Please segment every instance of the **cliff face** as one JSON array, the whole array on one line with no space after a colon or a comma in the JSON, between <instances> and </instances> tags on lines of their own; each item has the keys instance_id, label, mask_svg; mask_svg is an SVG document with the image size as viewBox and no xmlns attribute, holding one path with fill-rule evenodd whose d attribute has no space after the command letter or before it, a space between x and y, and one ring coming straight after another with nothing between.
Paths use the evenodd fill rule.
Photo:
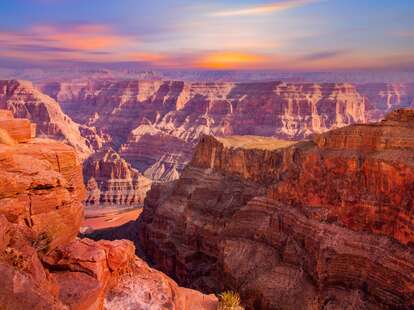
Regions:
<instances>
[{"instance_id":1,"label":"cliff face","mask_svg":"<svg viewBox=\"0 0 414 310\"><path fill-rule=\"evenodd\" d=\"M61 85L61 89L42 87L60 101L65 111L75 120L83 124L95 127L113 138L112 145L124 158L143 174L155 180L167 181L177 178L185 165L191 158L192 150L201 134L211 134L216 136L237 135L259 135L293 139L300 139L313 133L320 133L333 128L366 121L364 99L351 84L289 84L281 82L241 83L191 83L175 81L97 81L73 86Z\"/></svg>"},{"instance_id":2,"label":"cliff face","mask_svg":"<svg viewBox=\"0 0 414 310\"><path fill-rule=\"evenodd\" d=\"M227 288L238 290L249 307L256 309L308 309L312 307L367 309L389 308L408 309L414 306L413 276L414 242L412 208L413 210L414 152L414 111L402 110L389 114L383 122L366 125L353 125L318 135L311 140L290 145L283 142L254 137L202 138L191 162L185 169L179 180L168 184L156 186L149 192L141 219L140 240L147 254L162 270L175 277L181 283L209 291L215 291Z\"/></svg>"},{"instance_id":3,"label":"cliff face","mask_svg":"<svg viewBox=\"0 0 414 310\"><path fill-rule=\"evenodd\" d=\"M62 143L45 139L32 139L34 135L34 126L18 126L28 120L14 119L9 111L0 110L0 204L0 307L5 310L36 309L109 309L125 307L168 309L215 309L218 300L213 296L205 296L197 292L178 287L176 283L164 275L150 268L134 255L135 249L132 242L123 240L97 242L87 239L75 239L78 233L83 215L83 207L81 203L85 194L82 178L82 168L74 149Z\"/></svg>"},{"instance_id":4,"label":"cliff face","mask_svg":"<svg viewBox=\"0 0 414 310\"><path fill-rule=\"evenodd\" d=\"M195 83L175 81L145 80L116 81L112 80L89 80L83 81L42 84L42 90L57 100L68 114L76 121L82 124L80 132L94 150L98 150L105 145L110 145L129 164L149 179L162 182L177 179L187 163L191 160L193 150L201 135L209 134L214 136L243 135L260 135L292 140L299 140L310 135L345 126L354 123L363 123L380 120L386 113L396 108L414 106L414 84L396 84L376 83L355 85L343 83L300 83L266 82L234 83ZM107 184L119 182L108 179L106 181L88 184L89 195L95 202L99 191L107 193ZM87 180L91 179L86 172Z\"/></svg>"},{"instance_id":5,"label":"cliff face","mask_svg":"<svg viewBox=\"0 0 414 310\"><path fill-rule=\"evenodd\" d=\"M6 109L12 111L15 117L29 119L37 125L38 136L41 136L65 141L76 149L82 158L87 157L92 151L90 144L85 138L81 136L79 125L73 122L70 117L64 114L56 101L36 89L30 82L10 80L0 81L0 109Z\"/></svg>"},{"instance_id":6,"label":"cliff face","mask_svg":"<svg viewBox=\"0 0 414 310\"><path fill-rule=\"evenodd\" d=\"M90 157L84 162L83 169L88 192L86 203L92 205L117 205L121 206L142 205L144 201L147 191L151 188L152 181L144 176L134 169L111 148L104 148L99 151Z\"/></svg>"}]
</instances>

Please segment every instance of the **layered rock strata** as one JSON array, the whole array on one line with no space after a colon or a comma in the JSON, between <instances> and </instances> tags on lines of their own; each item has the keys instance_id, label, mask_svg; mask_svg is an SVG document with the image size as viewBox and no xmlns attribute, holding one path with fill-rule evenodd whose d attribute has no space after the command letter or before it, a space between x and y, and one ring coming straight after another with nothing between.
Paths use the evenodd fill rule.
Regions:
<instances>
[{"instance_id":1,"label":"layered rock strata","mask_svg":"<svg viewBox=\"0 0 414 310\"><path fill-rule=\"evenodd\" d=\"M310 140L289 145L284 142L252 137L215 138L208 136L202 138L190 163L178 181L156 186L149 192L141 218L139 238L146 253L159 268L176 278L180 283L208 291L220 291L226 288L239 291L246 305L252 309L411 309L414 305L414 268L413 227L414 141L414 112L410 110L398 110L388 115L383 122L365 125L353 125L318 135Z\"/></svg>"},{"instance_id":2,"label":"layered rock strata","mask_svg":"<svg viewBox=\"0 0 414 310\"><path fill-rule=\"evenodd\" d=\"M87 159L84 163L83 169L88 192L86 203L92 205L107 205L130 206L142 206L147 192L151 188L152 181L144 176L134 169L110 147L102 149Z\"/></svg>"},{"instance_id":3,"label":"layered rock strata","mask_svg":"<svg viewBox=\"0 0 414 310\"><path fill-rule=\"evenodd\" d=\"M52 86L53 91L46 87L44 89L60 100L64 109L69 115L82 124L95 127L113 138L112 145L120 154L124 158L142 173L156 181L167 181L177 178L185 165L191 159L192 149L202 134L211 134L216 136L237 135L259 135L293 139L300 139L313 133L318 133L353 123L366 122L364 99L351 84L291 84L280 82L242 83L192 83L177 81L97 81L71 87L65 85L58 90Z\"/></svg>"},{"instance_id":4,"label":"layered rock strata","mask_svg":"<svg viewBox=\"0 0 414 310\"><path fill-rule=\"evenodd\" d=\"M110 145L130 164L142 174L154 181L163 182L177 179L185 166L191 159L193 149L201 135L206 134L217 136L240 135L260 135L293 140L301 139L315 133L319 133L354 123L362 123L379 120L389 111L395 108L414 106L414 85L407 83L394 84L386 83L356 84L338 83L300 83L266 82L235 83L231 82L204 83L152 80L132 80L124 81L105 79L89 80L85 79L71 82L42 84L42 90L60 102L65 111L76 121L82 124L80 131L94 150L100 149L104 145Z\"/></svg>"},{"instance_id":5,"label":"layered rock strata","mask_svg":"<svg viewBox=\"0 0 414 310\"><path fill-rule=\"evenodd\" d=\"M39 136L64 141L75 148L82 158L86 158L92 151L91 145L80 133L79 125L75 123L66 115L62 111L59 105L55 100L36 89L31 82L12 80L0 81L0 109L6 109L11 111L15 117L27 119L31 121L37 125L37 132Z\"/></svg>"},{"instance_id":6,"label":"layered rock strata","mask_svg":"<svg viewBox=\"0 0 414 310\"><path fill-rule=\"evenodd\" d=\"M150 268L142 261L135 256L135 248L132 242L124 240L96 242L88 239L76 239L83 215L83 206L81 202L84 198L85 192L82 180L82 167L74 149L62 143L45 139L13 140L15 125L9 133L7 128L1 129L0 136L0 226L0 308L5 310L34 309L110 309L126 307L133 308L180 309L215 309L218 300L213 296L206 296L194 291L178 287L176 283L164 275ZM32 126L21 127L18 137L32 135ZM20 124L20 120L12 119L9 113L0 111L0 119L6 118L10 122ZM123 293L122 302L117 298ZM3 134L9 135L6 140Z\"/></svg>"}]
</instances>

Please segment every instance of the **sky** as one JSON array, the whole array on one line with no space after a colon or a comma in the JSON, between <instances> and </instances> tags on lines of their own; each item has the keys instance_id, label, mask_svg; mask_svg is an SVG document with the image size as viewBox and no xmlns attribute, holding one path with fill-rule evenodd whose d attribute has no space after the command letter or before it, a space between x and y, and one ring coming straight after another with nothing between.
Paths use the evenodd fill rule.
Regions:
<instances>
[{"instance_id":1,"label":"sky","mask_svg":"<svg viewBox=\"0 0 414 310\"><path fill-rule=\"evenodd\" d=\"M146 67L173 69L237 69L310 70L397 69L414 69L414 0L408 0L182 0L0 0L0 64L26 66L94 63L101 64L133 62Z\"/></svg>"}]
</instances>

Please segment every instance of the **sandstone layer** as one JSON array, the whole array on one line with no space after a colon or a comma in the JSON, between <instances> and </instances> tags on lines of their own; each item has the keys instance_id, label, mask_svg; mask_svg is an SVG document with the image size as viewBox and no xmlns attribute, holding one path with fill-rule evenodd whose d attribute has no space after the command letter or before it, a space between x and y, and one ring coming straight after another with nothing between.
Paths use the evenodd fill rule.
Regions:
<instances>
[{"instance_id":1,"label":"sandstone layer","mask_svg":"<svg viewBox=\"0 0 414 310\"><path fill-rule=\"evenodd\" d=\"M216 138L209 136L202 137L191 162L185 169L179 180L167 184L154 186L148 195L140 221L140 240L146 253L160 269L175 277L180 284L187 285L209 292L230 289L239 291L248 308L255 309L410 309L414 306L413 190L414 176L414 112L410 110L399 110L389 114L383 122L364 125L353 125L315 136L309 140L290 145L281 141L267 141L263 138L247 137Z\"/></svg>"},{"instance_id":2,"label":"sandstone layer","mask_svg":"<svg viewBox=\"0 0 414 310\"><path fill-rule=\"evenodd\" d=\"M81 202L84 198L85 191L82 179L82 167L74 149L62 143L45 139L12 139L32 135L33 126L21 127L18 135L15 135L15 124L20 124L21 120L11 118L10 112L0 111L0 126L4 118L13 125L9 134L8 128L1 128L0 135L0 209L0 308L5 310L48 309L68 309L91 310L125 308L146 309L144 308L186 310L195 309L216 309L218 300L213 296L206 296L194 291L181 288L173 281L164 275L150 268L142 261L135 256L135 248L132 242L124 240L110 241L94 241L87 239L76 239L83 216L83 206ZM122 300L116 299L122 295Z\"/></svg>"},{"instance_id":3,"label":"sandstone layer","mask_svg":"<svg viewBox=\"0 0 414 310\"><path fill-rule=\"evenodd\" d=\"M110 145L129 164L146 177L158 183L177 179L191 158L193 150L201 135L208 134L216 136L241 135L260 135L292 140L296 140L354 123L363 123L380 120L386 113L396 108L414 106L414 84L404 83L374 83L366 84L324 83L248 82L244 83L226 82L198 83L194 82L151 80L82 79L69 82L42 83L41 89L60 103L67 114L81 124L80 132L94 150L98 150L105 145ZM107 183L116 183L116 180L108 180L91 186L90 196L96 195L97 190L105 192ZM86 180L93 178L85 171Z\"/></svg>"},{"instance_id":4,"label":"sandstone layer","mask_svg":"<svg viewBox=\"0 0 414 310\"><path fill-rule=\"evenodd\" d=\"M352 84L292 84L281 82L241 83L193 83L177 81L133 81L93 81L79 85L44 85L43 89L59 100L66 113L81 124L94 127L113 138L112 147L135 168L145 175L157 181L167 181L177 178L187 162L191 159L192 150L202 133L218 136L235 135L255 135L272 136L280 138L299 139L314 133L320 133L333 128L366 121L364 99Z\"/></svg>"},{"instance_id":5,"label":"sandstone layer","mask_svg":"<svg viewBox=\"0 0 414 310\"><path fill-rule=\"evenodd\" d=\"M88 158L84 163L83 168L88 194L85 202L90 205L106 205L129 206L142 206L147 192L151 188L152 181L144 176L135 169L134 169L111 148L109 147L102 149Z\"/></svg>"},{"instance_id":6,"label":"sandstone layer","mask_svg":"<svg viewBox=\"0 0 414 310\"><path fill-rule=\"evenodd\" d=\"M32 83L26 81L8 80L0 81L0 109L6 109L11 111L16 118L22 118L30 120L37 125L37 132L40 137L45 137L64 141L75 148L83 159L93 152L92 151L90 144L80 133L80 126L72 121L71 118L64 114L56 101L35 88Z\"/></svg>"}]
</instances>

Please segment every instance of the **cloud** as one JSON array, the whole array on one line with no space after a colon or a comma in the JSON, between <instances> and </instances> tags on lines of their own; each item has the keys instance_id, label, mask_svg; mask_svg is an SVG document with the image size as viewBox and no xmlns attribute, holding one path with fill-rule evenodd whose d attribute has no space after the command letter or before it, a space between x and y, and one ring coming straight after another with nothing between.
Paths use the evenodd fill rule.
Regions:
<instances>
[{"instance_id":1,"label":"cloud","mask_svg":"<svg viewBox=\"0 0 414 310\"><path fill-rule=\"evenodd\" d=\"M123 48L135 48L140 44L139 40L135 37L117 33L113 28L108 25L98 24L68 24L66 25L36 25L24 30L12 32L0 32L0 55L9 57L20 58L26 60L64 60L107 61L119 56Z\"/></svg>"},{"instance_id":2,"label":"cloud","mask_svg":"<svg viewBox=\"0 0 414 310\"><path fill-rule=\"evenodd\" d=\"M345 54L349 52L350 51L344 50L334 50L330 51L325 51L309 54L304 56L303 59L303 60L310 61L316 61L329 59L344 55Z\"/></svg>"},{"instance_id":3,"label":"cloud","mask_svg":"<svg viewBox=\"0 0 414 310\"><path fill-rule=\"evenodd\" d=\"M267 14L279 11L282 11L294 8L299 7L313 3L319 2L322 0L281 0L281 1L269 4L260 5L243 8L238 9L218 11L213 13L212 16L223 17L246 16L258 15Z\"/></svg>"}]
</instances>

